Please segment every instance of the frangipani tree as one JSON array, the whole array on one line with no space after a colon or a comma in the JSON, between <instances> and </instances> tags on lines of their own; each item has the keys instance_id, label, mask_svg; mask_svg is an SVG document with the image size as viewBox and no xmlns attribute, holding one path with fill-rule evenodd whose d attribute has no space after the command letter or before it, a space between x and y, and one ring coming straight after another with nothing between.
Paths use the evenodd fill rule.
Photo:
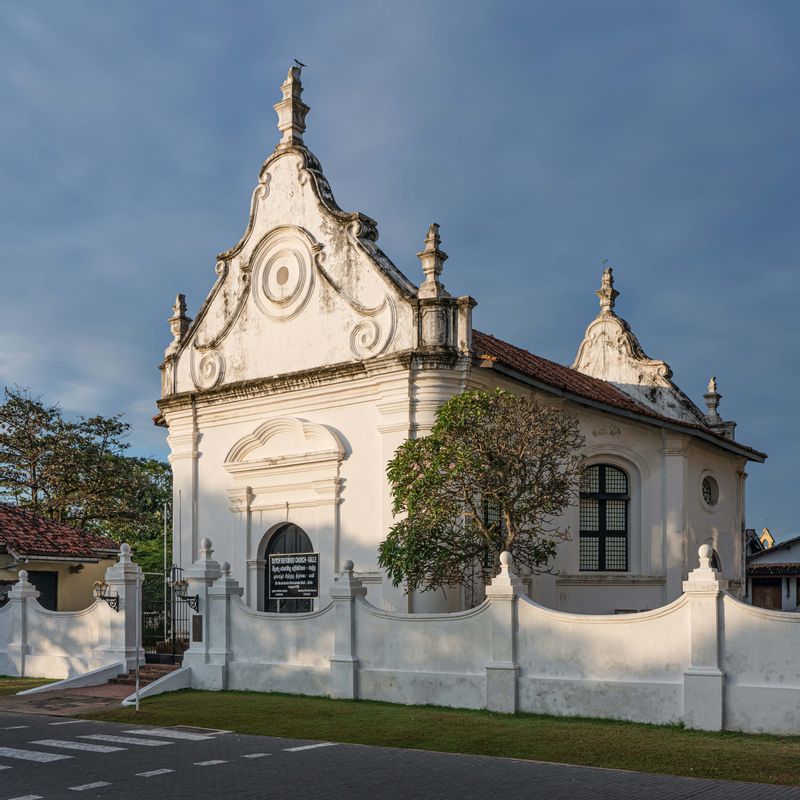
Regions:
<instances>
[{"instance_id":1,"label":"frangipani tree","mask_svg":"<svg viewBox=\"0 0 800 800\"><path fill-rule=\"evenodd\" d=\"M469 391L453 397L441 407L430 435L402 443L386 469L392 489L394 515L406 515L393 526L386 540L379 547L379 562L396 586L405 581L407 591L439 589L470 581L478 564L487 580L498 571L500 552L510 550L517 566L528 573L546 572L559 542L568 538L568 531L555 525L555 518L577 498L583 461L580 451L584 443L575 414L497 389Z\"/></svg>"}]
</instances>

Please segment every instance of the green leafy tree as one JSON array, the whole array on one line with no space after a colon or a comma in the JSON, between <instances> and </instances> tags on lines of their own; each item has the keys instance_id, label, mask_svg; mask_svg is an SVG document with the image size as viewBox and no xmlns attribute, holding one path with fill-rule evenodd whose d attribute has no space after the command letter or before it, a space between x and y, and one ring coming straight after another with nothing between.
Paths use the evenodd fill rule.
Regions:
<instances>
[{"instance_id":1,"label":"green leafy tree","mask_svg":"<svg viewBox=\"0 0 800 800\"><path fill-rule=\"evenodd\" d=\"M379 548L379 562L396 586L405 580L407 591L440 589L472 581L477 564L487 580L498 571L500 552L510 550L517 565L530 574L546 571L559 542L568 538L568 531L555 525L555 518L577 498L583 459L579 452L584 443L575 414L562 408L545 405L498 389L469 391L452 398L441 407L430 435L402 443L386 470L392 489L394 515L404 515Z\"/></svg>"},{"instance_id":2,"label":"green leafy tree","mask_svg":"<svg viewBox=\"0 0 800 800\"><path fill-rule=\"evenodd\" d=\"M129 426L119 414L108 418L100 415L65 419L58 405L48 405L25 389L6 387L0 407L0 502L11 502L39 516L60 521L78 528L97 531L117 540L130 542L139 563L147 557L146 569L161 568L161 548L164 505L171 497L171 472L168 464L160 460L127 456Z\"/></svg>"}]
</instances>

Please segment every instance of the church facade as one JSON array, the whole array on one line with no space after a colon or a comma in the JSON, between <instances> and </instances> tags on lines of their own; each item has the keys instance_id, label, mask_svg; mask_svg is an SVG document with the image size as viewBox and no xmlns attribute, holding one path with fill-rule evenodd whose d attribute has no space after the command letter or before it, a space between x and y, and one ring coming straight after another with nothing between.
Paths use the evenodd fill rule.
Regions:
<instances>
[{"instance_id":1,"label":"church facade","mask_svg":"<svg viewBox=\"0 0 800 800\"><path fill-rule=\"evenodd\" d=\"M615 313L617 294L610 268L603 273L598 316L589 324L572 367L560 365L471 328L475 299L450 296L441 280L445 261L437 224L429 227L420 256L423 279L418 286L403 275L377 245L377 223L365 215L339 209L319 162L303 143L306 113L298 67L290 70L281 88L283 97L276 105L281 140L260 171L244 236L236 246L218 256L214 286L192 321L179 294L170 321L173 338L164 355L158 423L167 428L174 479L173 555L186 568L198 558L203 537L213 539L217 559L228 561L250 607L263 611L303 611L327 605L326 588L350 558L374 605L392 611L423 612L461 609L467 601L463 592L406 594L386 581L377 564L377 548L393 523L385 466L403 440L429 433L441 404L464 389L500 387L572 409L580 419L587 461L580 502L563 514L572 539L560 544L552 573L527 580L531 598L551 608L582 613L609 613L657 608L679 596L700 544L711 544L717 566L735 594L743 590L746 464L766 456L735 441L734 424L719 417L716 381L709 382L703 412L674 383L667 363L648 358L627 323ZM266 573L269 554L319 552L320 599L286 601L271 597Z\"/></svg>"}]
</instances>

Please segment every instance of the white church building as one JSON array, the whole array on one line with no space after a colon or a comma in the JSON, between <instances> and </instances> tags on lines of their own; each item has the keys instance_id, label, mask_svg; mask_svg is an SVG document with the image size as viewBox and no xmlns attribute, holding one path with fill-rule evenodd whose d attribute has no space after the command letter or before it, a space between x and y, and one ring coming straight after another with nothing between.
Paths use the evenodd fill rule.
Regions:
<instances>
[{"instance_id":1,"label":"white church building","mask_svg":"<svg viewBox=\"0 0 800 800\"><path fill-rule=\"evenodd\" d=\"M418 287L377 247L377 223L366 215L340 210L317 159L302 142L308 108L301 99L300 69L292 68L281 88L283 97L275 106L281 139L260 170L244 235L235 246L218 256L214 286L192 320L179 294L170 321L173 339L164 356L157 423L167 428L174 479L173 552L176 563L187 568L199 557L202 538L213 539L216 559L228 562L250 608L266 611L302 611L328 604L325 591L350 558L372 604L390 611L426 612L460 609L467 602L459 591L406 594L386 580L377 565L377 548L394 522L385 466L403 440L428 434L441 403L465 389L499 387L572 409L580 420L588 466L579 502L559 521L570 528L571 540L560 544L552 573L529 579L529 596L549 608L586 614L649 610L677 599L702 543L712 545L714 564L740 597L744 586L745 479L747 461L763 462L765 455L734 440L735 424L718 416L719 394L712 378L701 410L675 385L667 362L648 358L627 323L615 313L616 292L610 268L603 273L598 316L589 324L572 367L562 366L472 328L473 297L451 297L441 280L445 261L436 224L430 227L419 255L423 277ZM318 552L321 595L318 600L278 600L270 596L265 566L271 553Z\"/></svg>"}]
</instances>

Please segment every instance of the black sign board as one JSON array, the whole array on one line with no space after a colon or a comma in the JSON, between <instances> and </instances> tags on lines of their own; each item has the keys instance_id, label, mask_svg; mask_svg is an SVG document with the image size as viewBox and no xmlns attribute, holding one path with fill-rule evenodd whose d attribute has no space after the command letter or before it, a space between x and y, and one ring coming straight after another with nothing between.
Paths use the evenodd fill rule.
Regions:
<instances>
[{"instance_id":1,"label":"black sign board","mask_svg":"<svg viewBox=\"0 0 800 800\"><path fill-rule=\"evenodd\" d=\"M319 553L300 553L298 554L270 554L269 559L269 595L272 599L295 598L319 598Z\"/></svg>"}]
</instances>

